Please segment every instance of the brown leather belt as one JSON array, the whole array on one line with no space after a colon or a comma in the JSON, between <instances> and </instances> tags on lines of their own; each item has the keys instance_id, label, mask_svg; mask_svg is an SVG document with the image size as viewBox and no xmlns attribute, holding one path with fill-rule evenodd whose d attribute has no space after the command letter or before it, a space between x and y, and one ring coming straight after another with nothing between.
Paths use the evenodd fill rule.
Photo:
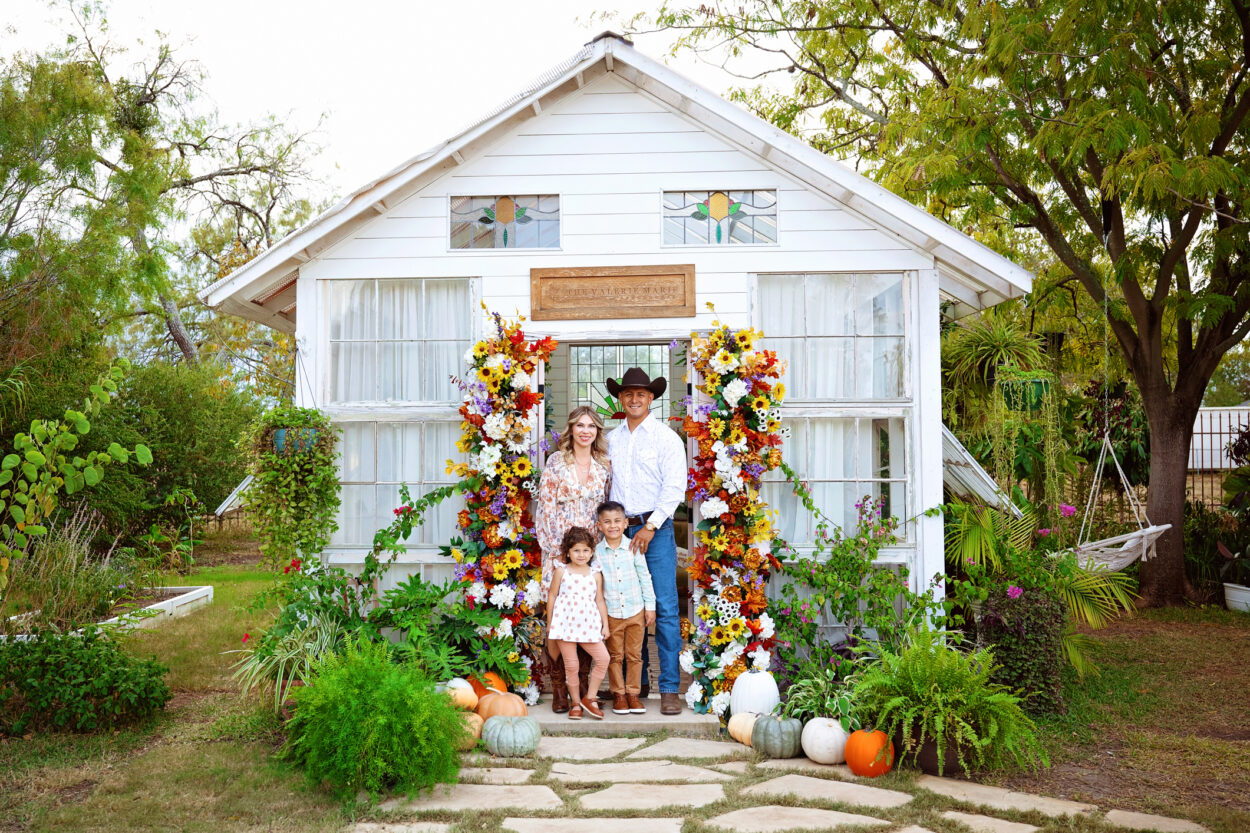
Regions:
<instances>
[{"instance_id":1,"label":"brown leather belt","mask_svg":"<svg viewBox=\"0 0 1250 833\"><path fill-rule=\"evenodd\" d=\"M651 513L647 513L643 515L626 516L627 526L643 526L646 524Z\"/></svg>"}]
</instances>

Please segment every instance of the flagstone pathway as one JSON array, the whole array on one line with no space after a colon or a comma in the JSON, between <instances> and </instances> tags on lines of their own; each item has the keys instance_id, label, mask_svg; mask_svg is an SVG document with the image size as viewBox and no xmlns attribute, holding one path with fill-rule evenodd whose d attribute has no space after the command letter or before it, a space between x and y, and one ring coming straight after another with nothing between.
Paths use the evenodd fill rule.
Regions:
<instances>
[{"instance_id":1,"label":"flagstone pathway","mask_svg":"<svg viewBox=\"0 0 1250 833\"><path fill-rule=\"evenodd\" d=\"M1064 799L1038 796L961 780L926 776L905 769L876 780L855 777L845 766L823 766L806 759L764 760L746 746L711 739L656 735L639 737L544 736L534 758L500 760L481 753L465 754L459 784L438 787L415 798L395 797L377 806L373 819L350 826L349 833L461 833L468 830L513 833L797 833L804 831L907 833L1058 833L1074 829L1097 833L1207 833L1204 827L1186 820L1120 810L1103 811L1093 805Z\"/></svg>"}]
</instances>

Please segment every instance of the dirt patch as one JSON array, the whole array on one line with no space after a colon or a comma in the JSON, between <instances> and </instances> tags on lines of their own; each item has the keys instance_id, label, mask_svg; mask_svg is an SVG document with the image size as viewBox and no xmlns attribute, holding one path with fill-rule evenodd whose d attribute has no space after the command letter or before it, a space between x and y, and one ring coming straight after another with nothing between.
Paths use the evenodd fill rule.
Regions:
<instances>
[{"instance_id":1,"label":"dirt patch","mask_svg":"<svg viewBox=\"0 0 1250 833\"><path fill-rule=\"evenodd\" d=\"M57 804L64 804L75 803L84 799L89 795L94 787L99 782L89 779L85 779L76 783L60 788L56 790L57 800Z\"/></svg>"},{"instance_id":2,"label":"dirt patch","mask_svg":"<svg viewBox=\"0 0 1250 833\"><path fill-rule=\"evenodd\" d=\"M237 566L254 566L260 564L262 559L256 540L252 537L240 536L214 536L208 538L204 543L196 547L194 554L196 567Z\"/></svg>"}]
</instances>

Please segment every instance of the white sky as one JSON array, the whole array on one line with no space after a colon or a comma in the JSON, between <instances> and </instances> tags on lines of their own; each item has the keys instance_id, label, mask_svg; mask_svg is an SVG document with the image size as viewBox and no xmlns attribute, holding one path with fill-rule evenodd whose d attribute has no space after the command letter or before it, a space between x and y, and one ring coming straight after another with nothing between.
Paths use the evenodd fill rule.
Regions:
<instances>
[{"instance_id":1,"label":"white sky","mask_svg":"<svg viewBox=\"0 0 1250 833\"><path fill-rule=\"evenodd\" d=\"M342 195L451 135L524 87L528 81L571 55L608 24L589 20L596 11L611 10L626 15L656 9L660 0L407 0L113 0L108 9L110 40L114 45L155 44L154 32L161 31L181 57L197 60L208 75L203 89L226 122L247 122L274 112L296 128L309 129L325 114L318 138L324 150L316 165L333 195ZM0 56L63 44L72 21L45 0L0 0ZM667 61L675 69L721 93L731 83L729 77L687 54ZM634 41L640 50L663 61L670 37L650 34Z\"/></svg>"}]
</instances>

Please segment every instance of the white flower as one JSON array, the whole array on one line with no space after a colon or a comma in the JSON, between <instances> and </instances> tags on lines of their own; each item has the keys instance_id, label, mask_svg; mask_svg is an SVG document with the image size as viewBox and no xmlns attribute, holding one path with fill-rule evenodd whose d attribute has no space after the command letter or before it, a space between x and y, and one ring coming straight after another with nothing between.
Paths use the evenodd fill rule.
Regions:
<instances>
[{"instance_id":1,"label":"white flower","mask_svg":"<svg viewBox=\"0 0 1250 833\"><path fill-rule=\"evenodd\" d=\"M502 539L509 540L513 540L515 535L515 529L510 521L506 519L499 522L497 530L499 535Z\"/></svg>"},{"instance_id":2,"label":"white flower","mask_svg":"<svg viewBox=\"0 0 1250 833\"><path fill-rule=\"evenodd\" d=\"M538 581L531 579L525 586L523 591L527 600L532 604L537 604L540 600L541 589Z\"/></svg>"},{"instance_id":3,"label":"white flower","mask_svg":"<svg viewBox=\"0 0 1250 833\"><path fill-rule=\"evenodd\" d=\"M712 518L717 517L729 511L729 507L726 502L717 497L712 497L702 502L700 510L704 518Z\"/></svg>"},{"instance_id":4,"label":"white flower","mask_svg":"<svg viewBox=\"0 0 1250 833\"><path fill-rule=\"evenodd\" d=\"M475 602L479 603L486 600L488 592L484 582L478 581L471 585L467 593L468 596L473 598Z\"/></svg>"},{"instance_id":5,"label":"white flower","mask_svg":"<svg viewBox=\"0 0 1250 833\"><path fill-rule=\"evenodd\" d=\"M712 712L718 716L722 716L728 707L730 702L731 696L731 692L721 692L713 697L710 705Z\"/></svg>"},{"instance_id":6,"label":"white flower","mask_svg":"<svg viewBox=\"0 0 1250 833\"><path fill-rule=\"evenodd\" d=\"M507 360L507 357L501 354L493 354L485 361L485 366L493 368L498 368L504 365Z\"/></svg>"},{"instance_id":7,"label":"white flower","mask_svg":"<svg viewBox=\"0 0 1250 833\"><path fill-rule=\"evenodd\" d=\"M519 689L517 693L522 697L527 705L531 706L537 704L540 696L540 693L537 684L531 683Z\"/></svg>"},{"instance_id":8,"label":"white flower","mask_svg":"<svg viewBox=\"0 0 1250 833\"><path fill-rule=\"evenodd\" d=\"M502 440L507 434L507 428L506 415L503 413L494 413L486 417L483 429L487 436L495 440Z\"/></svg>"},{"instance_id":9,"label":"white flower","mask_svg":"<svg viewBox=\"0 0 1250 833\"><path fill-rule=\"evenodd\" d=\"M512 378L512 385L513 389L519 391L529 389L531 384L531 379L529 374L520 369Z\"/></svg>"},{"instance_id":10,"label":"white flower","mask_svg":"<svg viewBox=\"0 0 1250 833\"><path fill-rule=\"evenodd\" d=\"M476 630L480 636L489 638L492 633L492 628L485 625L477 626Z\"/></svg>"},{"instance_id":11,"label":"white flower","mask_svg":"<svg viewBox=\"0 0 1250 833\"><path fill-rule=\"evenodd\" d=\"M758 638L766 640L773 637L775 633L775 624L771 617L766 612L760 614L759 621L761 628Z\"/></svg>"},{"instance_id":12,"label":"white flower","mask_svg":"<svg viewBox=\"0 0 1250 833\"><path fill-rule=\"evenodd\" d=\"M498 445L489 444L483 447L479 454L476 468L482 472L493 472L496 465L500 462L502 455L502 451Z\"/></svg>"},{"instance_id":13,"label":"white flower","mask_svg":"<svg viewBox=\"0 0 1250 833\"><path fill-rule=\"evenodd\" d=\"M765 649L761 648L754 651L749 654L752 660L752 665L755 670L764 671L768 670L771 660L771 652Z\"/></svg>"},{"instance_id":14,"label":"white flower","mask_svg":"<svg viewBox=\"0 0 1250 833\"><path fill-rule=\"evenodd\" d=\"M505 639L511 639L513 635L513 626L511 621L507 619L503 619L495 629L495 634L496 638Z\"/></svg>"},{"instance_id":15,"label":"white flower","mask_svg":"<svg viewBox=\"0 0 1250 833\"><path fill-rule=\"evenodd\" d=\"M722 375L736 369L739 365L739 358L735 355L723 349L712 356L709 361L710 365L715 372Z\"/></svg>"},{"instance_id":16,"label":"white flower","mask_svg":"<svg viewBox=\"0 0 1250 833\"><path fill-rule=\"evenodd\" d=\"M476 358L474 346L470 346L464 355L464 361L466 365L472 366L474 363Z\"/></svg>"},{"instance_id":17,"label":"white flower","mask_svg":"<svg viewBox=\"0 0 1250 833\"><path fill-rule=\"evenodd\" d=\"M722 668L732 665L745 651L745 644L740 641L733 641L726 646L719 661Z\"/></svg>"},{"instance_id":18,"label":"white flower","mask_svg":"<svg viewBox=\"0 0 1250 833\"><path fill-rule=\"evenodd\" d=\"M679 656L679 663L681 670L688 674L692 674L694 670L693 659L693 653L688 650L682 652Z\"/></svg>"},{"instance_id":19,"label":"white flower","mask_svg":"<svg viewBox=\"0 0 1250 833\"><path fill-rule=\"evenodd\" d=\"M497 585L491 590L489 599L491 604L497 608L504 609L512 607L517 593L511 585L501 583ZM511 623L504 619L504 624L508 624L508 636L511 632ZM500 630L504 627L501 625Z\"/></svg>"},{"instance_id":20,"label":"white flower","mask_svg":"<svg viewBox=\"0 0 1250 833\"><path fill-rule=\"evenodd\" d=\"M742 379L736 378L726 385L722 391L722 397L729 407L736 407L739 401L747 395L748 391L746 384Z\"/></svg>"},{"instance_id":21,"label":"white flower","mask_svg":"<svg viewBox=\"0 0 1250 833\"><path fill-rule=\"evenodd\" d=\"M685 697L686 702L689 707L693 709L697 703L701 701L703 697L703 688L701 684L697 682L692 682L688 688Z\"/></svg>"}]
</instances>

